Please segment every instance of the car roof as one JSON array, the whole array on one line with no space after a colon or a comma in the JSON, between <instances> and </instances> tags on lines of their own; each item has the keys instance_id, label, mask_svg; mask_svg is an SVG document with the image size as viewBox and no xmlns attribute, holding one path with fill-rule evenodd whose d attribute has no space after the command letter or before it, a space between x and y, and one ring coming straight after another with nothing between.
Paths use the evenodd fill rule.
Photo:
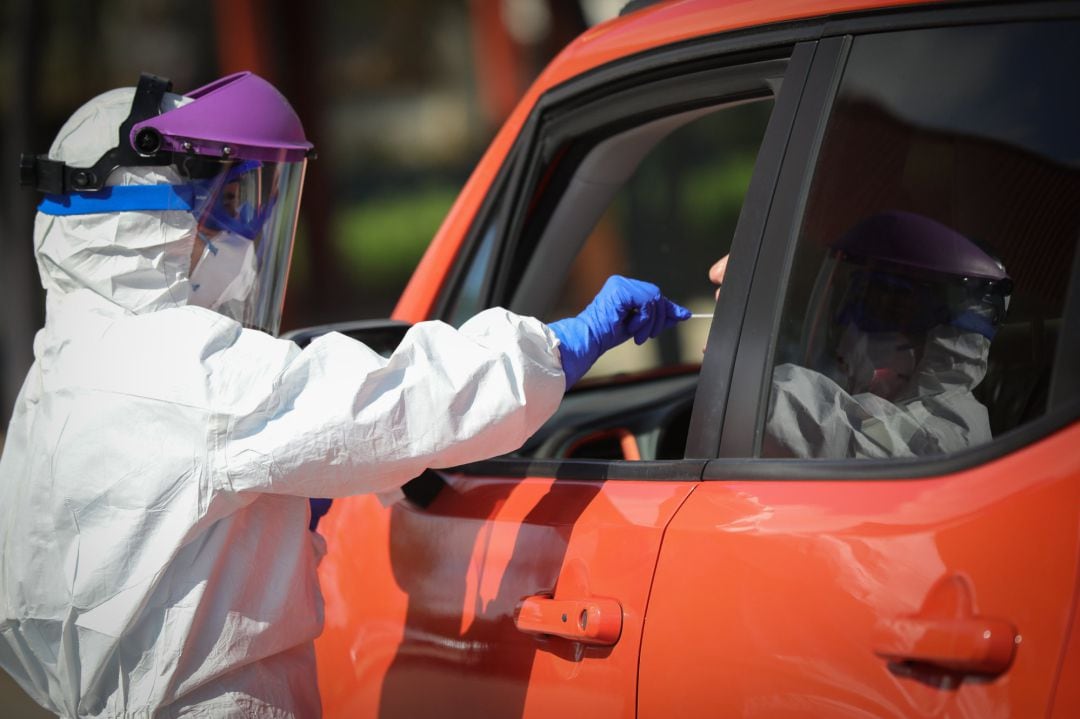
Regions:
<instances>
[{"instance_id":1,"label":"car roof","mask_svg":"<svg viewBox=\"0 0 1080 719\"><path fill-rule=\"evenodd\" d=\"M625 14L589 29L569 44L548 66L538 78L533 89L542 91L606 63L670 44L701 37L776 23L917 4L929 4L928 0L669 0L644 5L641 9L633 9L637 3L628 3Z\"/></svg>"}]
</instances>

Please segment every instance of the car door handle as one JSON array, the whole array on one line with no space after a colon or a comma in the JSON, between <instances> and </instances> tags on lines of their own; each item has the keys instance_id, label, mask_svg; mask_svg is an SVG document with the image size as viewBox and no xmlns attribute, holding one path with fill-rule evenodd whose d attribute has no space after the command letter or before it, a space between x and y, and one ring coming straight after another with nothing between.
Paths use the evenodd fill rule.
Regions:
<instances>
[{"instance_id":1,"label":"car door handle","mask_svg":"<svg viewBox=\"0 0 1080 719\"><path fill-rule=\"evenodd\" d=\"M620 603L614 599L604 598L572 599L555 599L541 594L522 599L515 614L515 625L520 631L531 634L557 636L585 644L607 646L614 645L620 637L623 617Z\"/></svg>"},{"instance_id":2,"label":"car door handle","mask_svg":"<svg viewBox=\"0 0 1080 719\"><path fill-rule=\"evenodd\" d=\"M974 610L974 592L969 578L958 574L950 574L943 577L931 587L919 612L908 616L880 619L875 626L873 638L873 652L890 662L913 663L964 674L996 675L1006 671L1012 660L1021 636L1009 621L979 615Z\"/></svg>"},{"instance_id":3,"label":"car door handle","mask_svg":"<svg viewBox=\"0 0 1080 719\"><path fill-rule=\"evenodd\" d=\"M901 662L917 662L967 674L995 675L1004 672L1011 662L1015 650L1017 633L1012 625L1006 621L979 617L959 619L908 617L881 621L876 625L873 647L876 654L890 661Z\"/></svg>"}]
</instances>

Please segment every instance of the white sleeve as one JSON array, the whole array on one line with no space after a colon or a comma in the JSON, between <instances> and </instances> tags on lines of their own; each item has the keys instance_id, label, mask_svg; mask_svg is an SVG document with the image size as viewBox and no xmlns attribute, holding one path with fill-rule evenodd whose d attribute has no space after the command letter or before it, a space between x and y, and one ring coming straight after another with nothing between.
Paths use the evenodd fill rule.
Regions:
<instances>
[{"instance_id":1,"label":"white sleeve","mask_svg":"<svg viewBox=\"0 0 1080 719\"><path fill-rule=\"evenodd\" d=\"M441 322L424 322L413 326L388 360L361 343L336 333L324 335L290 358L266 396L252 410L228 418L219 457L223 455L229 489L327 497L392 490L429 468L447 467L491 457L516 449L554 413L566 388L555 337L543 323L498 308L481 313L457 330Z\"/></svg>"}]
</instances>

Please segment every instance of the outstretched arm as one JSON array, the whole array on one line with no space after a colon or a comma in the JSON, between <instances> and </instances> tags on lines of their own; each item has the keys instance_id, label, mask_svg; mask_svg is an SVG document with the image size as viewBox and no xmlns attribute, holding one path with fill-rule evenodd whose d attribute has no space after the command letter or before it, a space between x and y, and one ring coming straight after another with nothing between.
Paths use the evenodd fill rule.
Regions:
<instances>
[{"instance_id":1,"label":"outstretched arm","mask_svg":"<svg viewBox=\"0 0 1080 719\"><path fill-rule=\"evenodd\" d=\"M441 322L422 322L412 328L388 360L357 341L333 332L318 339L302 351L294 351L260 402L248 401L251 409L222 418L224 435L218 442L230 489L325 497L392 490L429 468L453 466L496 456L516 449L546 421L560 404L564 388L580 377L603 352L631 337L643 343L690 313L665 299L653 285L615 277L579 316L549 325L496 308L480 313L457 330ZM239 358L257 353L259 344L281 342L265 336L247 338L251 345Z\"/></svg>"}]
</instances>

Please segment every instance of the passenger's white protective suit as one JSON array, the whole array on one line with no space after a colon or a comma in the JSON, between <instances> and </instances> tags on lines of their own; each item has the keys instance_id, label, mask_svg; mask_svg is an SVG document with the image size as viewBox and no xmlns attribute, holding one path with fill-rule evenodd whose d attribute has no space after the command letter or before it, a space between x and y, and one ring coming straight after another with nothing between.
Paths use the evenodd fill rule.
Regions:
<instances>
[{"instance_id":1,"label":"passenger's white protective suit","mask_svg":"<svg viewBox=\"0 0 1080 719\"><path fill-rule=\"evenodd\" d=\"M847 393L839 384L820 372L788 362L774 368L772 392L763 446L765 456L808 458L886 458L924 456L951 453L992 440L987 409L970 392L985 377L990 340L980 334L942 325L929 332L922 356L909 383L892 401L868 392Z\"/></svg>"},{"instance_id":2,"label":"passenger's white protective suit","mask_svg":"<svg viewBox=\"0 0 1080 719\"><path fill-rule=\"evenodd\" d=\"M186 212L120 212L66 217L38 215L35 230L37 258L47 296L47 321L35 340L35 361L17 401L0 467L0 663L35 700L64 716L316 717L319 713L312 640L320 633L323 615L316 575L320 538L308 530L308 498L393 490L428 467L444 467L507 452L522 444L557 408L565 385L555 337L541 322L499 310L485 311L457 330L435 321L414 326L389 361L339 333L318 338L303 350L206 309L186 305L194 220ZM61 132L50 156L76 164L87 133L99 125L116 128L119 119L76 115ZM124 184L161 181L165 167L119 173ZM121 120L131 105L130 91L114 104Z\"/></svg>"}]
</instances>

